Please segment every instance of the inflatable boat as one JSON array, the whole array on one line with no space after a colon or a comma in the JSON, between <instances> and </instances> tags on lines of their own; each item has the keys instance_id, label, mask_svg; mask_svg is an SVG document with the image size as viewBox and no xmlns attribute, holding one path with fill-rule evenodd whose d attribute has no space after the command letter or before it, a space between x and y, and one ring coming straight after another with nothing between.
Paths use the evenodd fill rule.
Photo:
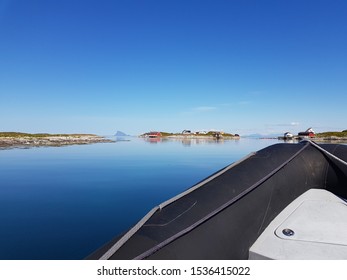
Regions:
<instances>
[{"instance_id":1,"label":"inflatable boat","mask_svg":"<svg viewBox=\"0 0 347 280\"><path fill-rule=\"evenodd\" d=\"M279 143L255 152L217 172L186 191L155 207L127 232L111 241L92 254L86 259L177 259L181 260L216 259L226 260L247 259L347 259L347 145L339 144L317 144L311 141L305 141L295 144Z\"/></svg>"}]
</instances>

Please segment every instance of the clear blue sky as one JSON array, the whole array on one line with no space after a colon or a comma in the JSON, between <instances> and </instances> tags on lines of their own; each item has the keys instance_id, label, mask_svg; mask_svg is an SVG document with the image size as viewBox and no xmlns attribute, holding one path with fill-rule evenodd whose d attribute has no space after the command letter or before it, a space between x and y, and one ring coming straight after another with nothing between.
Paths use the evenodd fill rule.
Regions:
<instances>
[{"instance_id":1,"label":"clear blue sky","mask_svg":"<svg viewBox=\"0 0 347 280\"><path fill-rule=\"evenodd\" d=\"M339 131L347 128L347 1L262 0L57 0L0 0L0 131L46 132L53 133L94 133L108 136L119 130L135 135L151 130L178 132L184 129L199 130L219 129L229 132L244 135L252 133L282 133L288 131L295 133L310 127L317 131Z\"/></svg>"}]
</instances>

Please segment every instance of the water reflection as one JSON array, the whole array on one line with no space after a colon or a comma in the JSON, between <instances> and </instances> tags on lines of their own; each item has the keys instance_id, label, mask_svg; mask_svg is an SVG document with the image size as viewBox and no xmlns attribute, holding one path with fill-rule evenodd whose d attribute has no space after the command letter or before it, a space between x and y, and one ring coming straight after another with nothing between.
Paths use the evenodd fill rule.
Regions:
<instances>
[{"instance_id":1,"label":"water reflection","mask_svg":"<svg viewBox=\"0 0 347 280\"><path fill-rule=\"evenodd\" d=\"M194 185L222 168L252 152L279 141L272 139L252 139L242 138L238 140L202 138L157 138L147 139L135 137L116 138L116 143L41 148L1 150L0 162L1 200L0 223L2 227L0 234L0 259L82 259L118 234L130 227L153 207Z\"/></svg>"},{"instance_id":2,"label":"water reflection","mask_svg":"<svg viewBox=\"0 0 347 280\"><path fill-rule=\"evenodd\" d=\"M132 140L128 137L124 136L118 136L114 138L109 138L111 139L117 141L115 142L126 141L130 141Z\"/></svg>"},{"instance_id":3,"label":"water reflection","mask_svg":"<svg viewBox=\"0 0 347 280\"><path fill-rule=\"evenodd\" d=\"M217 144L223 144L226 142L231 142L229 141L237 142L241 140L239 139L228 139L218 138L220 139L214 138L165 138L157 137L151 138L147 137L149 138L141 138L146 142L158 144L156 143L169 143L171 142L180 143L184 146L189 147L195 145Z\"/></svg>"}]
</instances>

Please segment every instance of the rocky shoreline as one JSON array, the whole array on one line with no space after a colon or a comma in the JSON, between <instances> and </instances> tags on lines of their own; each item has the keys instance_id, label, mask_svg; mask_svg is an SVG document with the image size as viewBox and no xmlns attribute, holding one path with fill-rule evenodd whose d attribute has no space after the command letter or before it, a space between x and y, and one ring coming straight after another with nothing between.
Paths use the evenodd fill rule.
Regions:
<instances>
[{"instance_id":1,"label":"rocky shoreline","mask_svg":"<svg viewBox=\"0 0 347 280\"><path fill-rule=\"evenodd\" d=\"M96 135L86 135L81 134L77 135L64 135L44 136L40 137L30 136L15 136L11 137L11 136L0 137L0 149L17 148L43 147L55 147L73 145L81 145L97 143L111 143L115 141Z\"/></svg>"}]
</instances>

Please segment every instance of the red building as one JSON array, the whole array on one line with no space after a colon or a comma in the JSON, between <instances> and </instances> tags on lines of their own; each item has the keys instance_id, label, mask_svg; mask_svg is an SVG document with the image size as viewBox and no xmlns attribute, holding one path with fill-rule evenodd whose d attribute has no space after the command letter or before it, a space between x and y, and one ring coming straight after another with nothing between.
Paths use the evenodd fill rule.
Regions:
<instances>
[{"instance_id":1,"label":"red building","mask_svg":"<svg viewBox=\"0 0 347 280\"><path fill-rule=\"evenodd\" d=\"M148 135L149 138L157 138L162 136L160 132L149 132Z\"/></svg>"},{"instance_id":2,"label":"red building","mask_svg":"<svg viewBox=\"0 0 347 280\"><path fill-rule=\"evenodd\" d=\"M315 137L315 133L312 128L307 129L305 132L299 132L298 135L300 137L312 138Z\"/></svg>"}]
</instances>

